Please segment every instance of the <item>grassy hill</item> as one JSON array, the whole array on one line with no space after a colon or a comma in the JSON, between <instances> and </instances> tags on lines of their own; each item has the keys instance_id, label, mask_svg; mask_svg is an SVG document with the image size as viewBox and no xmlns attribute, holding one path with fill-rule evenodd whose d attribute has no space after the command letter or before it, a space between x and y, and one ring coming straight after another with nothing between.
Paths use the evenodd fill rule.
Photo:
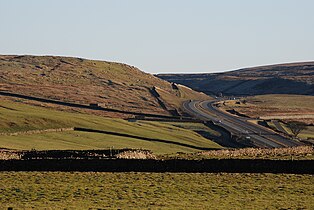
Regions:
<instances>
[{"instance_id":1,"label":"grassy hill","mask_svg":"<svg viewBox=\"0 0 314 210\"><path fill-rule=\"evenodd\" d=\"M162 114L169 115L169 110L180 109L182 101L190 99L207 99L208 96L191 90L185 87L179 86L175 86L150 74L144 73L135 67L124 64L112 62L89 60L78 58L47 56L22 56L4 55L0 57L0 91L4 91L38 97L59 100L66 102L84 104L97 103L102 107L128 111ZM124 117L116 113L107 113L101 112L101 115L113 117ZM43 106L48 105L36 102L24 101L26 103L30 103ZM60 109L66 109L66 108L54 105L49 106Z\"/></svg>"},{"instance_id":2,"label":"grassy hill","mask_svg":"<svg viewBox=\"0 0 314 210\"><path fill-rule=\"evenodd\" d=\"M227 95L250 95L273 94L291 94L314 95L314 62L308 62L304 63L295 63L275 65L264 66L251 68L247 68L229 72L208 74L162 74L157 76L168 81L174 82L188 86L196 90L204 92L208 94L216 94L221 92Z\"/></svg>"},{"instance_id":3,"label":"grassy hill","mask_svg":"<svg viewBox=\"0 0 314 210\"><path fill-rule=\"evenodd\" d=\"M219 145L203 137L195 132L172 125L168 123L150 122L140 121L142 122L130 122L120 119L107 118L90 114L72 113L59 111L6 100L0 100L0 148L19 149L36 149L40 150L59 149L83 149L134 148L139 149L139 148L151 150L155 153L160 153L190 152L201 151L197 148L221 148ZM88 132L76 131L70 128L74 127L85 128L108 132L113 132L113 134L107 134L96 132ZM126 134L130 136L121 136L121 134Z\"/></svg>"}]
</instances>

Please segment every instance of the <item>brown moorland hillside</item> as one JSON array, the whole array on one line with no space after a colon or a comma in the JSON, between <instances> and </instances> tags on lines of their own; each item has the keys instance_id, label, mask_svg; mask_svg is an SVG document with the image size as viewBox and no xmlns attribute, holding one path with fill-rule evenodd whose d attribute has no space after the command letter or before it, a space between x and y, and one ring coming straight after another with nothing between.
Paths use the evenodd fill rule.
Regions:
<instances>
[{"instance_id":1,"label":"brown moorland hillside","mask_svg":"<svg viewBox=\"0 0 314 210\"><path fill-rule=\"evenodd\" d=\"M248 68L222 73L216 73L208 74L210 73L198 74L161 74L156 76L171 82L174 82L188 86L196 90L209 94L213 94L222 93L228 95L250 95L273 94L287 94L310 95L314 95L314 62L305 62L301 63L292 63Z\"/></svg>"},{"instance_id":2,"label":"brown moorland hillside","mask_svg":"<svg viewBox=\"0 0 314 210\"><path fill-rule=\"evenodd\" d=\"M63 101L71 103L86 104L96 103L103 107L126 111L160 114L169 115L169 111L176 109L180 109L181 102L190 99L208 99L209 97L204 94L196 92L183 86L177 86L156 77L150 74L144 73L135 67L120 63L82 59L78 58L50 56L33 56L25 55L21 56L9 55L2 55L0 58L0 91L2 91L36 97ZM102 113L102 115L119 117L123 116L116 113ZM49 106L46 104L26 101L24 102L40 105ZM59 109L64 108L57 105L48 105Z\"/></svg>"}]
</instances>

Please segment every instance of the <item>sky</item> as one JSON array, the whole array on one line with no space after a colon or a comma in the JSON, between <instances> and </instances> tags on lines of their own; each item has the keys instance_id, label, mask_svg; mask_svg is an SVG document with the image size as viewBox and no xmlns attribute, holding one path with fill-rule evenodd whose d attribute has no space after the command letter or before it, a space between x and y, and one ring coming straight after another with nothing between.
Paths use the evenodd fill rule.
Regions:
<instances>
[{"instance_id":1,"label":"sky","mask_svg":"<svg viewBox=\"0 0 314 210\"><path fill-rule=\"evenodd\" d=\"M314 0L308 0L214 0L88 0L0 0L0 54L58 55L119 62L130 64L150 73L178 73L219 72L260 65L314 60Z\"/></svg>"}]
</instances>

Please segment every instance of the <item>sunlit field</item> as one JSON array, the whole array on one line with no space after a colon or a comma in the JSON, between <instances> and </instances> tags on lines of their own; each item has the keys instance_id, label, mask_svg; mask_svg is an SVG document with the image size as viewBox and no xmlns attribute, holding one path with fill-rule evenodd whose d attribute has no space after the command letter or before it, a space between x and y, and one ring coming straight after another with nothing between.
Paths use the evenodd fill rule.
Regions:
<instances>
[{"instance_id":1,"label":"sunlit field","mask_svg":"<svg viewBox=\"0 0 314 210\"><path fill-rule=\"evenodd\" d=\"M98 173L42 172L0 172L0 208L27 208L68 209L86 209L90 208L117 209L229 209L314 209L314 176L310 175L257 174L221 174L199 173Z\"/></svg>"}]
</instances>

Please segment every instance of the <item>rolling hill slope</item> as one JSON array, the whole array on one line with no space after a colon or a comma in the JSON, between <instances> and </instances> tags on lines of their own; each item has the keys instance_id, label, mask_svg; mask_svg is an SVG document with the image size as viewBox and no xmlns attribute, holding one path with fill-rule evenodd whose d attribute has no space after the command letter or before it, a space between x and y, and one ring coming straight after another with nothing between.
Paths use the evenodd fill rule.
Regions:
<instances>
[{"instance_id":1,"label":"rolling hill slope","mask_svg":"<svg viewBox=\"0 0 314 210\"><path fill-rule=\"evenodd\" d=\"M56 100L72 103L89 105L90 104L98 104L103 107L119 110L158 114L169 115L173 109L179 109L182 101L190 99L205 99L209 97L182 86L178 87L171 84L150 74L145 73L134 67L124 64L112 62L99 61L89 60L78 58L47 56L22 56L4 55L0 57L0 91L15 93L23 95ZM100 112L103 115L113 117L124 117L121 114ZM42 106L46 104L32 102L26 102ZM50 105L50 107L61 109L58 105Z\"/></svg>"},{"instance_id":2,"label":"rolling hill slope","mask_svg":"<svg viewBox=\"0 0 314 210\"><path fill-rule=\"evenodd\" d=\"M242 69L223 73L203 74L161 74L157 76L168 81L185 85L190 87L197 91L201 91L208 94L213 94L222 93L228 95L250 95L273 94L291 94L310 95L314 95L314 62L306 62L304 63L296 63L273 65Z\"/></svg>"}]
</instances>

